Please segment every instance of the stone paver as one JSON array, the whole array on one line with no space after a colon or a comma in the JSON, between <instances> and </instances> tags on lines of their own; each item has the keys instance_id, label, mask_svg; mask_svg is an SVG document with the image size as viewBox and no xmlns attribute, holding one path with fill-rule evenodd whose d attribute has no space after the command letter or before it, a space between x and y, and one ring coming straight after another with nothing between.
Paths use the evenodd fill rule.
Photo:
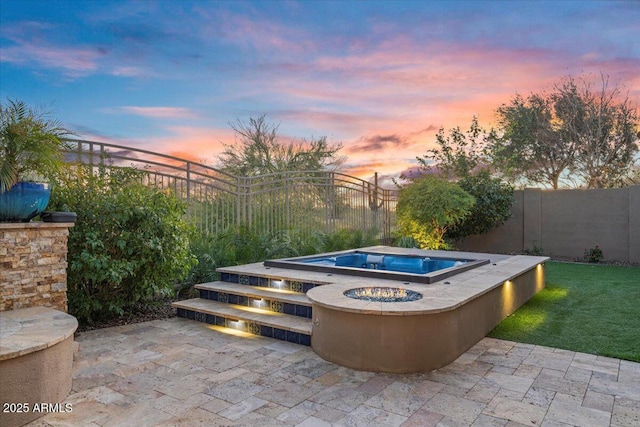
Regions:
<instances>
[{"instance_id":1,"label":"stone paver","mask_svg":"<svg viewBox=\"0 0 640 427\"><path fill-rule=\"evenodd\" d=\"M79 349L74 362L74 381L72 391L65 401L73 406L72 412L48 414L31 423L29 427L76 426L329 426L601 426L628 427L640 425L640 364L587 354L485 338L454 362L440 370L419 374L401 375L356 371L324 361L307 347L260 337L250 339L226 335L197 322L174 318L81 333L77 338Z\"/></svg>"}]
</instances>

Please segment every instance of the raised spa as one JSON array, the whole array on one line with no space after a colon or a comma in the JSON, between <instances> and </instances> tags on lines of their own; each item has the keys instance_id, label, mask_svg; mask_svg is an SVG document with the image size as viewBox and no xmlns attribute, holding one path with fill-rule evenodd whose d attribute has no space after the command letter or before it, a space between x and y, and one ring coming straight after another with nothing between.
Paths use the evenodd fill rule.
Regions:
<instances>
[{"instance_id":1,"label":"raised spa","mask_svg":"<svg viewBox=\"0 0 640 427\"><path fill-rule=\"evenodd\" d=\"M284 261L277 266L295 270L306 269L309 279L324 280L326 284L309 290L306 296L311 300L313 309L311 343L313 350L326 360L355 369L396 373L422 372L440 368L452 362L481 339L496 325L544 287L544 257L520 256L404 249L378 246L351 251ZM405 271L415 267L423 271L438 263L442 264L442 269L423 273ZM274 274L283 271L272 267L263 267ZM373 277L370 273L382 274Z\"/></svg>"},{"instance_id":2,"label":"raised spa","mask_svg":"<svg viewBox=\"0 0 640 427\"><path fill-rule=\"evenodd\" d=\"M369 251L354 250L314 256L300 257L265 261L264 266L310 271L322 272L401 281L423 283L433 283L479 266L488 263L488 259L476 259L465 257L454 257L428 256L422 253L414 253L404 254Z\"/></svg>"}]
</instances>

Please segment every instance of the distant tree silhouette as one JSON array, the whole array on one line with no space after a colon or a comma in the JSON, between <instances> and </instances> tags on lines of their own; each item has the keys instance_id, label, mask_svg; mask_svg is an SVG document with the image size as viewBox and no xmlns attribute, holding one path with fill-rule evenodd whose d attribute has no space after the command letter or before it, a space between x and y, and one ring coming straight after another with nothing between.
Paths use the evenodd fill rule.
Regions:
<instances>
[{"instance_id":1,"label":"distant tree silhouette","mask_svg":"<svg viewBox=\"0 0 640 427\"><path fill-rule=\"evenodd\" d=\"M279 126L268 122L264 114L257 118L250 118L248 123L238 119L235 123L230 124L235 132L236 139L234 144L224 144L225 148L219 159L221 169L229 173L240 176L253 176L286 171L321 170L331 168L336 168L343 162L343 158L337 155L342 146L340 143L332 144L328 143L325 136L311 141L301 140L286 142L279 140L277 132Z\"/></svg>"}]
</instances>

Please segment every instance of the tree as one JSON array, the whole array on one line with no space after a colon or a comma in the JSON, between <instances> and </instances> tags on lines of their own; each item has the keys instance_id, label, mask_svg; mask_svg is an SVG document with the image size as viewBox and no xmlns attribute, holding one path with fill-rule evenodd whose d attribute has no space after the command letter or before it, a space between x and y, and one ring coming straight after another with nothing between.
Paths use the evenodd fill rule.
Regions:
<instances>
[{"instance_id":1,"label":"tree","mask_svg":"<svg viewBox=\"0 0 640 427\"><path fill-rule=\"evenodd\" d=\"M342 144L328 144L326 137L315 139L309 142L303 140L289 143L281 142L277 135L278 125L269 124L266 120L266 115L256 118L250 118L248 123L239 120L235 123L230 124L236 135L236 143L231 145L225 145L225 149L219 159L223 171L238 176L252 176L287 171L319 170L339 166L343 159L336 154L342 148Z\"/></svg>"},{"instance_id":2,"label":"tree","mask_svg":"<svg viewBox=\"0 0 640 427\"><path fill-rule=\"evenodd\" d=\"M572 77L567 77L555 85L552 93L531 94L526 99L518 95L508 104L503 104L497 111L500 132L492 135L489 149L492 162L503 175L511 180L522 179L531 183L546 184L557 190L562 181L578 178L580 184L589 188L619 186L629 173L634 162L634 156L638 149L636 130L639 124L636 111L631 107L628 96L620 100L621 91L617 86L609 90L608 79L602 77L602 87L599 93L594 93L590 85L583 78L581 88Z\"/></svg>"},{"instance_id":3,"label":"tree","mask_svg":"<svg viewBox=\"0 0 640 427\"><path fill-rule=\"evenodd\" d=\"M418 179L401 189L396 209L399 230L402 235L412 237L425 249L450 249L450 245L445 239L445 234L447 230L465 219L470 213L475 201L473 196L462 189L456 184L437 176L425 176Z\"/></svg>"},{"instance_id":4,"label":"tree","mask_svg":"<svg viewBox=\"0 0 640 427\"><path fill-rule=\"evenodd\" d=\"M578 148L573 171L580 176L588 188L598 188L619 187L624 185L625 179L631 175L635 161L635 156L638 151L638 129L640 122L636 109L632 107L628 95L621 97L621 91L617 86L609 90L608 79L602 76L602 87L596 92L591 90L591 86L583 81L583 89L578 99L569 99L574 103L568 107L578 118L576 126L571 129L571 137L577 141Z\"/></svg>"},{"instance_id":5,"label":"tree","mask_svg":"<svg viewBox=\"0 0 640 427\"><path fill-rule=\"evenodd\" d=\"M487 132L479 126L477 117L473 117L469 130L463 133L459 127L453 128L447 136L442 128L436 136L437 147L429 150L425 156L417 159L422 166L424 171L438 174L445 179L455 182L464 190L475 198L475 203L470 214L465 219L450 226L446 232L446 237L451 240L456 240L472 234L481 234L501 224L511 216L511 207L514 201L512 185L504 182L498 178L492 177L486 153L487 149L487 142L493 137L491 132Z\"/></svg>"},{"instance_id":6,"label":"tree","mask_svg":"<svg viewBox=\"0 0 640 427\"><path fill-rule=\"evenodd\" d=\"M479 126L477 116L474 116L468 132L462 132L459 126L450 130L449 136L445 135L444 128L440 128L436 136L436 143L439 147L428 150L426 155L416 158L419 163L425 171L433 171L435 166L435 172L439 173L454 179L465 177L480 169L486 168L487 164L485 152L488 137L486 131Z\"/></svg>"}]
</instances>

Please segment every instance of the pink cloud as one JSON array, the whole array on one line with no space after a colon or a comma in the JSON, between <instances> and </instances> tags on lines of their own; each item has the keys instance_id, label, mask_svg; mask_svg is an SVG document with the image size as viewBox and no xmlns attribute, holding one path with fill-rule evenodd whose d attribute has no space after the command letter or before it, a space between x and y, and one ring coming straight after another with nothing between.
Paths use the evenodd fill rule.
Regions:
<instances>
[{"instance_id":1,"label":"pink cloud","mask_svg":"<svg viewBox=\"0 0 640 427\"><path fill-rule=\"evenodd\" d=\"M110 74L115 76L122 77L154 77L158 74L143 67L127 66L118 65L111 68Z\"/></svg>"},{"instance_id":2,"label":"pink cloud","mask_svg":"<svg viewBox=\"0 0 640 427\"><path fill-rule=\"evenodd\" d=\"M177 157L189 156L186 159L216 167L217 159L224 149L223 144L233 144L235 135L232 130L227 128L213 128L178 126L171 126L166 128L168 136L161 138L154 139L151 143L147 141L140 141L140 145L145 147L149 150L159 152L168 153Z\"/></svg>"},{"instance_id":3,"label":"pink cloud","mask_svg":"<svg viewBox=\"0 0 640 427\"><path fill-rule=\"evenodd\" d=\"M260 50L272 49L296 53L302 53L314 48L314 43L305 32L290 26L281 25L271 20L265 20L255 19L248 16L223 11L219 12L216 20L221 23L220 27L214 28L206 28L203 30L205 38L213 36L218 37L221 35L226 39L234 43L248 45L259 49Z\"/></svg>"},{"instance_id":4,"label":"pink cloud","mask_svg":"<svg viewBox=\"0 0 640 427\"><path fill-rule=\"evenodd\" d=\"M65 75L69 77L82 77L90 74L98 68L97 63L102 54L93 49L85 48L73 48L45 46L29 43L21 43L23 44L2 49L0 53L1 61L4 62L20 64L36 63L48 68L62 69Z\"/></svg>"},{"instance_id":5,"label":"pink cloud","mask_svg":"<svg viewBox=\"0 0 640 427\"><path fill-rule=\"evenodd\" d=\"M118 107L119 111L141 116L155 118L172 118L176 119L180 118L185 119L197 118L197 114L191 110L179 107L151 107L129 106Z\"/></svg>"},{"instance_id":6,"label":"pink cloud","mask_svg":"<svg viewBox=\"0 0 640 427\"><path fill-rule=\"evenodd\" d=\"M546 49L471 48L466 45L441 43L419 46L407 38L398 38L382 44L375 49L362 49L347 56L334 56L326 55L307 65L306 69L318 72L291 73L283 71L282 75L265 74L265 85L284 98L296 100L303 108L283 112L277 115L320 131L320 135L337 132L336 139L344 141L346 154L360 165L356 169L361 171L366 157L371 156L389 159L384 165L408 166L435 144L435 133L441 126L447 131L456 126L466 129L474 115L479 116L480 124L485 127L495 126L495 110L503 103L507 103L518 93L524 94L551 89L554 83L567 74L579 75L589 70L608 70L612 74L623 77L632 97L639 99L639 67L624 60L606 60L590 56L584 59L568 58L561 53ZM381 135L392 135L405 142L400 150L392 144L373 146L362 143ZM303 107L316 104L318 100L328 107ZM365 163L370 167L383 165L372 162ZM572 61L569 69L566 61Z\"/></svg>"},{"instance_id":7,"label":"pink cloud","mask_svg":"<svg viewBox=\"0 0 640 427\"><path fill-rule=\"evenodd\" d=\"M30 21L15 25L8 25L3 28L3 36L12 41L13 45L3 48L0 53L0 61L17 64L28 64L35 63L48 68L61 69L67 77L77 77L89 75L97 69L97 62L105 54L97 49L85 47L53 46L42 33L51 29L52 25Z\"/></svg>"}]
</instances>

